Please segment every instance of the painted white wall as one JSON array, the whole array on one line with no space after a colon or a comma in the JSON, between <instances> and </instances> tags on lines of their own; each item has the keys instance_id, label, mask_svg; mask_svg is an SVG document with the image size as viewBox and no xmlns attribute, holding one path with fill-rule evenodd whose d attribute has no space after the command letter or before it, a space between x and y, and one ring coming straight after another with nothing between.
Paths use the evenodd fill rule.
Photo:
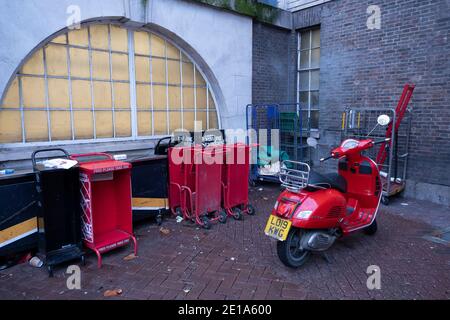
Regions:
<instances>
[{"instance_id":1,"label":"painted white wall","mask_svg":"<svg viewBox=\"0 0 450 320\"><path fill-rule=\"evenodd\" d=\"M188 52L203 69L209 81L218 85L215 91L223 128L245 128L245 105L252 101L252 19L232 13L184 0L95 0L0 0L0 97L2 96L11 77L30 52L43 41L53 34L65 28L68 17L67 8L71 5L78 5L81 10L81 21L105 17L125 17L142 25L149 23L167 30L177 38L183 39L188 48ZM201 61L195 59L197 54Z\"/></svg>"}]
</instances>

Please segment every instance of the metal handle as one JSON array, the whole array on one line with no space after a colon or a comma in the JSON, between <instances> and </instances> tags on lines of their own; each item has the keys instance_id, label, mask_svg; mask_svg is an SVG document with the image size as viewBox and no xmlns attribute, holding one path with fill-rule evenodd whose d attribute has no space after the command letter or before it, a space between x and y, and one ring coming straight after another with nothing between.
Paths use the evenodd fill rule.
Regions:
<instances>
[{"instance_id":1,"label":"metal handle","mask_svg":"<svg viewBox=\"0 0 450 320\"><path fill-rule=\"evenodd\" d=\"M106 153L94 152L93 153L79 154L70 155L70 159L75 160L80 159L78 158L93 157L105 157L109 160L114 160L113 156L109 154ZM99 161L103 161L101 160L94 160L91 162Z\"/></svg>"},{"instance_id":2,"label":"metal handle","mask_svg":"<svg viewBox=\"0 0 450 320\"><path fill-rule=\"evenodd\" d=\"M64 154L67 159L71 158L70 154L64 149L60 148L46 148L48 149L43 149L37 150L33 152L31 157L33 168L34 169L36 169L36 155L40 153L47 152L53 152L58 151L64 153Z\"/></svg>"}]
</instances>

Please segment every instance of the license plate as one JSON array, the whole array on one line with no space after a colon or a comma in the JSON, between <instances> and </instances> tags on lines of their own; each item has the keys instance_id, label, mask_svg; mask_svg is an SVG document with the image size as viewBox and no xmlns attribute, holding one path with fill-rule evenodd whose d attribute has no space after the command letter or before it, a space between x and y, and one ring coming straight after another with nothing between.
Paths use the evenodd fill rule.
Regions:
<instances>
[{"instance_id":1,"label":"license plate","mask_svg":"<svg viewBox=\"0 0 450 320\"><path fill-rule=\"evenodd\" d=\"M286 239L292 223L291 221L277 217L273 215L270 215L265 230L265 234L270 237L274 238L280 241L285 241Z\"/></svg>"}]
</instances>

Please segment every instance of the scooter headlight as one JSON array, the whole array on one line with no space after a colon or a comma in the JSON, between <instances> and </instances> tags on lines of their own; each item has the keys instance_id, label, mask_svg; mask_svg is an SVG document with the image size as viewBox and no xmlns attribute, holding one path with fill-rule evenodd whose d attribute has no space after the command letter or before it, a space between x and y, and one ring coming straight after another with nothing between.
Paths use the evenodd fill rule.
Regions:
<instances>
[{"instance_id":1,"label":"scooter headlight","mask_svg":"<svg viewBox=\"0 0 450 320\"><path fill-rule=\"evenodd\" d=\"M314 211L308 210L304 210L306 211L301 211L297 212L295 216L297 220L298 219L308 219L312 213Z\"/></svg>"}]
</instances>

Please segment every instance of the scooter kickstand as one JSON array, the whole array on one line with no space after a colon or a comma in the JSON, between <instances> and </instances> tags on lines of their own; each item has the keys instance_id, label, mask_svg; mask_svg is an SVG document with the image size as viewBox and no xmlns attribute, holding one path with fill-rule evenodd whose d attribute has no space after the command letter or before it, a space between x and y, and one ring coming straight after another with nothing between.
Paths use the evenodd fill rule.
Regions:
<instances>
[{"instance_id":1,"label":"scooter kickstand","mask_svg":"<svg viewBox=\"0 0 450 320\"><path fill-rule=\"evenodd\" d=\"M332 263L331 260L326 252L320 252L320 256L328 263L326 264L330 264Z\"/></svg>"}]
</instances>

